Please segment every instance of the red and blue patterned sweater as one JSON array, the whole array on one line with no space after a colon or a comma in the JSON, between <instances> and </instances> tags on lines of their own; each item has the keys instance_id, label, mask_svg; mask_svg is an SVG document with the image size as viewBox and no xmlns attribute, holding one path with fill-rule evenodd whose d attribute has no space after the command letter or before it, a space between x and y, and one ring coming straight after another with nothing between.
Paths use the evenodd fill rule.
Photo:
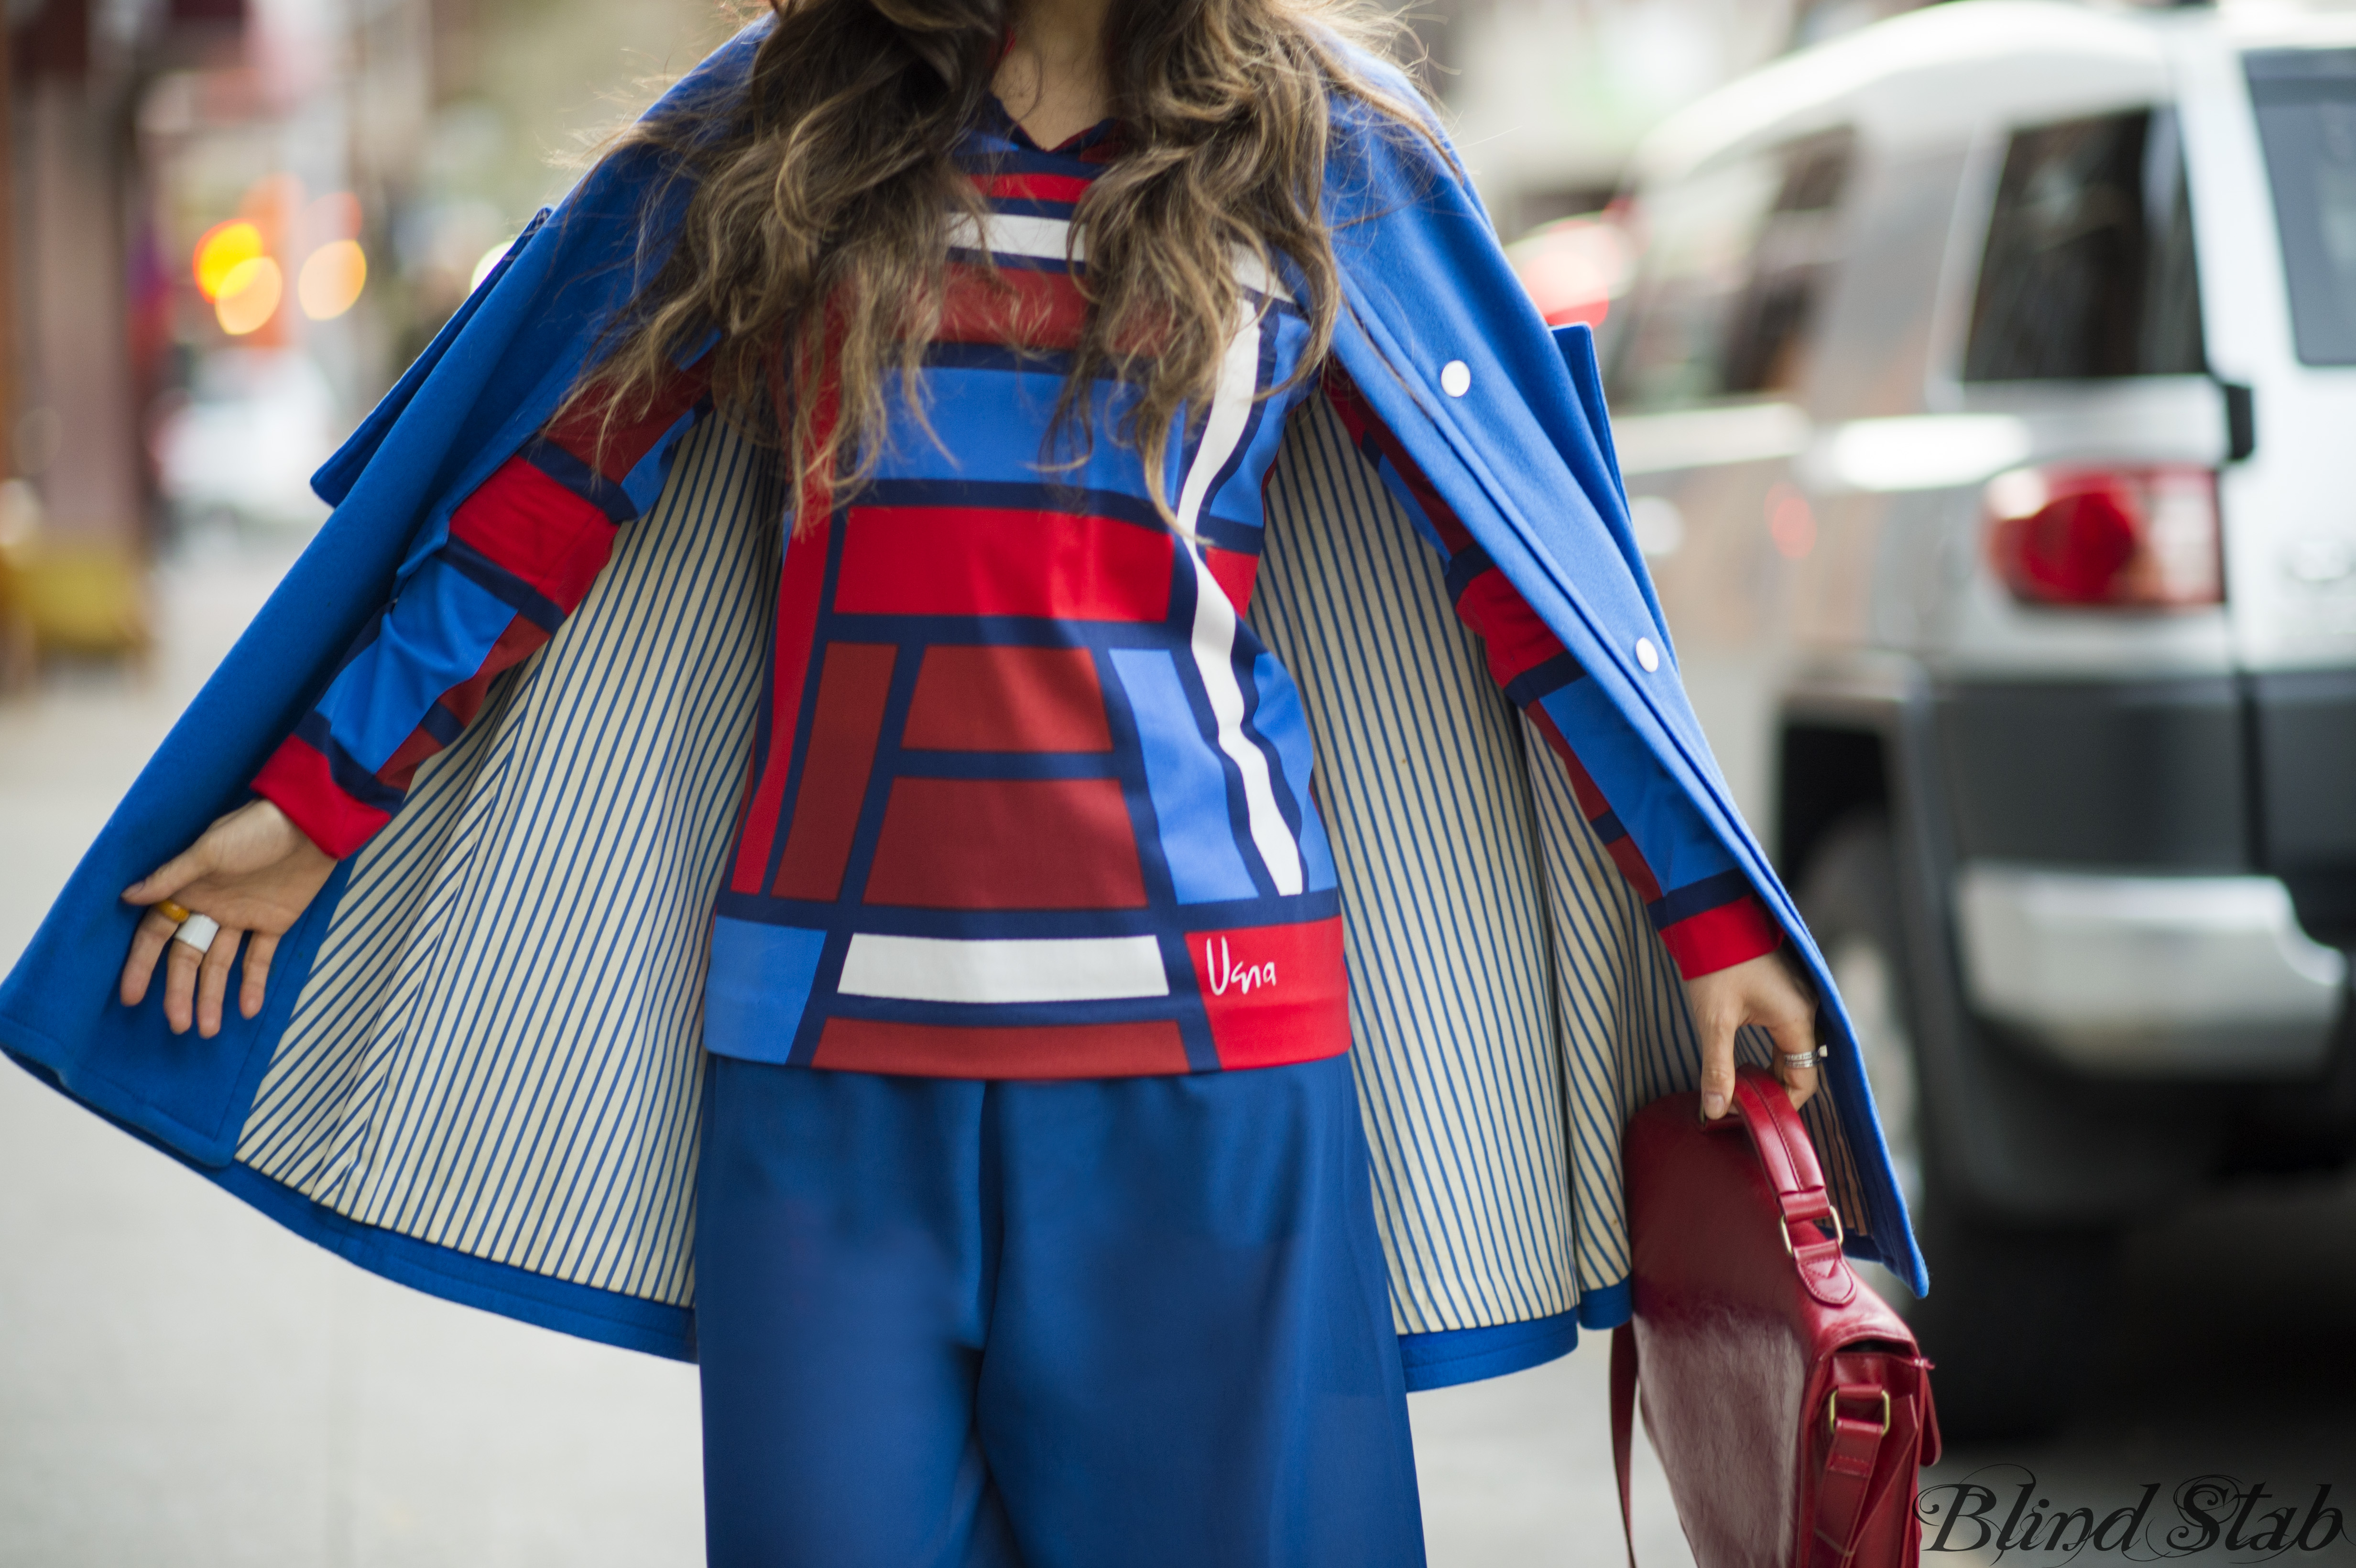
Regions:
<instances>
[{"instance_id":1,"label":"red and blue patterned sweater","mask_svg":"<svg viewBox=\"0 0 2356 1568\"><path fill-rule=\"evenodd\" d=\"M921 373L930 432L898 411L873 481L848 496L805 503L784 551L776 627L734 853L715 912L704 1035L713 1051L787 1064L976 1079L1113 1076L1279 1065L1339 1054L1348 1040L1339 887L1312 787L1312 746L1298 690L1245 620L1261 549L1261 492L1290 409L1322 384L1364 453L1439 553L1459 615L1483 639L1491 672L1565 764L1580 805L1688 977L1772 951L1781 935L1740 871L1676 791L1616 814L1577 760L1582 730L1611 721L1584 700L1582 671L1437 499L1398 445L1334 371L1291 385L1307 327L1280 283L1244 268L1261 312L1230 344L1210 410L1170 456L1176 531L1152 507L1137 451L1113 438L1133 389L1108 377L1096 388L1086 461L1047 474L1041 463L1084 307L1066 254L1074 207L1113 152L1108 124L1044 151L996 111L960 154L991 213L956 233L947 310ZM653 506L680 436L709 409L701 377L687 371L626 431L552 422L464 502L434 550L254 782L327 851L351 855L397 811L418 765L458 737L498 674L531 656L583 600L623 526Z\"/></svg>"}]
</instances>

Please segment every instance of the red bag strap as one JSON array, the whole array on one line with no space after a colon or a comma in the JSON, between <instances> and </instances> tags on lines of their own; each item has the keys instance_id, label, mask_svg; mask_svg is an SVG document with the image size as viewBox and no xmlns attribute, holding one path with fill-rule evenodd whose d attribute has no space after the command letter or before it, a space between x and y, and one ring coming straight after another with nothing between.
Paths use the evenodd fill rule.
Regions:
<instances>
[{"instance_id":1,"label":"red bag strap","mask_svg":"<svg viewBox=\"0 0 2356 1568\"><path fill-rule=\"evenodd\" d=\"M1738 1070L1731 1114L1704 1125L1714 1132L1740 1125L1750 1135L1763 1170L1774 1190L1787 1245L1804 1286L1815 1299L1831 1306L1844 1305L1854 1297L1858 1284L1841 1257L1840 1219L1830 1200L1819 1162L1805 1126L1781 1083L1764 1070L1746 1064ZM1815 1226L1822 1220L1832 1221L1836 1233L1828 1241Z\"/></svg>"},{"instance_id":2,"label":"red bag strap","mask_svg":"<svg viewBox=\"0 0 2356 1568\"><path fill-rule=\"evenodd\" d=\"M1611 1414L1613 1456L1629 1568L1636 1568L1633 1532L1631 1481L1633 1428L1637 1380L1637 1348L1633 1323L1623 1323L1613 1328L1611 1353Z\"/></svg>"}]
</instances>

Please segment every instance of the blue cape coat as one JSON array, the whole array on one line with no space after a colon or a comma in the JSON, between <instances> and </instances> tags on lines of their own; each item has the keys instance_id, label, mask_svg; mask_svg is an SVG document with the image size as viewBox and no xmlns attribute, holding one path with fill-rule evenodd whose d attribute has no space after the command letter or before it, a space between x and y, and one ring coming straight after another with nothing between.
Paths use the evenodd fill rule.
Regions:
<instances>
[{"instance_id":1,"label":"blue cape coat","mask_svg":"<svg viewBox=\"0 0 2356 1568\"><path fill-rule=\"evenodd\" d=\"M116 1000L114 981L138 915L118 895L246 795L247 784L411 567L439 543L452 509L547 420L639 277L640 238L677 213L646 201L657 172L643 152L609 159L532 227L314 482L335 513L123 800L0 992L0 1045L21 1065L306 1235L378 1271L441 1295L616 1344L691 1356L691 1296L664 1300L439 1243L313 1197L239 1158L241 1136L355 868L348 861L279 949L268 1006L253 1021L231 1017L212 1040L169 1033L155 996L133 1009ZM1846 1145L1844 1210L1863 1221L1850 1251L1883 1261L1920 1293L1928 1283L1889 1163L1851 1029L1824 963L1763 852L1740 816L1680 687L1668 631L1631 532L1585 329L1551 335L1519 286L1469 185L1431 148L1344 103L1327 199L1347 308L1333 350L1366 400L1477 540L1585 669L1614 724L1587 760L1603 788L1641 773L1680 792L1754 883L1813 976L1828 1014L1830 1116L1818 1131ZM1439 1324L1460 1339L1413 1387L1509 1371L1569 1348L1565 1338L1515 1331L1547 1318L1545 1307L1503 1302ZM674 89L673 98L737 91L766 23L728 43ZM1625 1282L1590 1281L1574 1316L1591 1328L1625 1317ZM1460 360L1471 373L1462 395L1441 395L1440 369ZM1633 652L1643 637L1668 655L1649 673Z\"/></svg>"}]
</instances>

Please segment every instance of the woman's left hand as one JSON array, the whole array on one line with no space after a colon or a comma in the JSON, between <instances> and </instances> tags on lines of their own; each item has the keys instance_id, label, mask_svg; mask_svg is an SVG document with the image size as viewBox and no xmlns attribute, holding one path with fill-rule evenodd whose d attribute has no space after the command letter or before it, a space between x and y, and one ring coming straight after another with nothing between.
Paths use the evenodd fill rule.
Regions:
<instances>
[{"instance_id":1,"label":"woman's left hand","mask_svg":"<svg viewBox=\"0 0 2356 1568\"><path fill-rule=\"evenodd\" d=\"M1703 1044L1702 1106L1705 1118L1716 1119L1730 1106L1735 1083L1735 1038L1744 1025L1757 1025L1769 1031L1780 1060L1775 1070L1795 1109L1815 1093L1820 1074L1817 1066L1790 1066L1788 1058L1814 1051L1815 1003L1794 974L1780 950L1685 982L1691 1010Z\"/></svg>"}]
</instances>

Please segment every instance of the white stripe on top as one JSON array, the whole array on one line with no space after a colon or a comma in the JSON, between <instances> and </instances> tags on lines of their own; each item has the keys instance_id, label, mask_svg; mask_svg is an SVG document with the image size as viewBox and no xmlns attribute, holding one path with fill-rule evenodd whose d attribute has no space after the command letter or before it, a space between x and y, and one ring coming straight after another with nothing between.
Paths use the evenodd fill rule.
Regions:
<instances>
[{"instance_id":1,"label":"white stripe on top","mask_svg":"<svg viewBox=\"0 0 2356 1568\"><path fill-rule=\"evenodd\" d=\"M1157 939L1151 935L1110 938L961 940L860 933L853 935L837 989L841 994L891 999L962 1004L1051 1003L1162 997L1168 994L1167 976Z\"/></svg>"},{"instance_id":2,"label":"white stripe on top","mask_svg":"<svg viewBox=\"0 0 2356 1568\"><path fill-rule=\"evenodd\" d=\"M960 212L950 219L949 241L952 250L986 251L995 256L1086 263L1087 256L1086 234L1073 235L1070 220L1062 218L991 212L984 215L978 227L973 216ZM1240 246L1234 254L1237 281L1246 290L1290 302L1292 297L1281 281L1273 277L1258 255Z\"/></svg>"},{"instance_id":3,"label":"white stripe on top","mask_svg":"<svg viewBox=\"0 0 2356 1568\"><path fill-rule=\"evenodd\" d=\"M1266 753L1242 731L1248 706L1233 667L1237 612L1216 578L1207 568L1194 530L1208 493L1245 435L1258 389L1260 325L1258 313L1248 304L1239 306L1240 325L1227 345L1201 442L1181 487L1176 518L1197 587L1190 647L1215 720L1217 743L1239 772L1246 799L1248 828L1279 894L1294 896L1304 891L1304 874L1297 843L1279 806Z\"/></svg>"}]
</instances>

